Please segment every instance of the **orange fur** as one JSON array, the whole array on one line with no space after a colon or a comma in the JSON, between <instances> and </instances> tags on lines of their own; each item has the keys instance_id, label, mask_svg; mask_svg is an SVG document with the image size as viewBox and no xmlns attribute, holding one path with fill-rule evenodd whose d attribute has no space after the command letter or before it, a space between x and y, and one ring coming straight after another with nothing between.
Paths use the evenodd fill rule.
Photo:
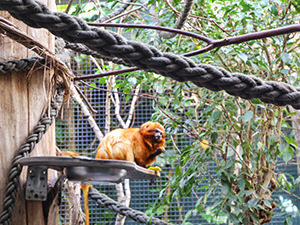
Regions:
<instances>
[{"instance_id":1,"label":"orange fur","mask_svg":"<svg viewBox=\"0 0 300 225\"><path fill-rule=\"evenodd\" d=\"M145 123L139 128L118 129L114 130L107 134L97 148L96 159L109 159L124 160L134 162L138 164L139 166L146 167L153 163L156 159L156 156L164 151L165 137L165 132L163 126L156 122L149 121Z\"/></svg>"},{"instance_id":2,"label":"orange fur","mask_svg":"<svg viewBox=\"0 0 300 225\"><path fill-rule=\"evenodd\" d=\"M62 151L61 154L61 156L74 156L72 157L81 156L79 154L71 151Z\"/></svg>"}]
</instances>

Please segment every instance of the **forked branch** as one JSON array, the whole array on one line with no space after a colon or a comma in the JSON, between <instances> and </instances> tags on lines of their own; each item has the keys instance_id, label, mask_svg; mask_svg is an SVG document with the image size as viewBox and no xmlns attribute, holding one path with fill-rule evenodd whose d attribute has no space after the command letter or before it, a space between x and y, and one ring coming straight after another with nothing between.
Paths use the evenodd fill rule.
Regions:
<instances>
[{"instance_id":1,"label":"forked branch","mask_svg":"<svg viewBox=\"0 0 300 225\"><path fill-rule=\"evenodd\" d=\"M300 24L296 24L283 27L279 28L256 32L220 39L215 40L201 35L196 34L192 32L185 31L178 29L151 25L147 25L125 24L119 24L97 23L87 23L92 26L107 27L112 27L135 28L141 28L157 30L166 31L175 33L180 34L194 38L207 43L207 46L195 51L189 52L182 55L185 56L192 56L200 54L209 51L218 47L229 46L227 45L238 44L243 43L248 41L255 40L282 35L291 33L300 32Z\"/></svg>"}]
</instances>

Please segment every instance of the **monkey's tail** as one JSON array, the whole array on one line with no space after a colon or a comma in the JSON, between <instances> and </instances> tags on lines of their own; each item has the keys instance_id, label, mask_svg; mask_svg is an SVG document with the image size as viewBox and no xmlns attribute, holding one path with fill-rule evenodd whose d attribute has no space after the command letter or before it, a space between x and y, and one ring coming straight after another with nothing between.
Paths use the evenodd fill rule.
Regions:
<instances>
[{"instance_id":1,"label":"monkey's tail","mask_svg":"<svg viewBox=\"0 0 300 225\"><path fill-rule=\"evenodd\" d=\"M92 187L92 185L90 184L81 184L81 188L83 193L84 206L85 220L85 225L89 225L89 210L88 199L88 195L90 187Z\"/></svg>"}]
</instances>

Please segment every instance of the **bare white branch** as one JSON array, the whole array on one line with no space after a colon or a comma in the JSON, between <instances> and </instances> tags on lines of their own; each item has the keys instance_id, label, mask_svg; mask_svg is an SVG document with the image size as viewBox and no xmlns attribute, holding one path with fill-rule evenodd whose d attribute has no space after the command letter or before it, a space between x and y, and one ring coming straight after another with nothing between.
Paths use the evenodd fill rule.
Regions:
<instances>
[{"instance_id":1,"label":"bare white branch","mask_svg":"<svg viewBox=\"0 0 300 225\"><path fill-rule=\"evenodd\" d=\"M115 114L122 128L129 128L127 127L126 127L125 123L120 114L120 109L121 105L119 96L116 90L114 93L113 92L115 103L114 103L115 105ZM115 76L113 76L113 86L115 86ZM113 89L115 90L117 89Z\"/></svg>"},{"instance_id":2,"label":"bare white branch","mask_svg":"<svg viewBox=\"0 0 300 225\"><path fill-rule=\"evenodd\" d=\"M70 89L73 100L77 102L80 107L83 114L87 119L90 125L95 133L96 137L99 139L100 143L104 136L100 129L99 128L96 122L92 116L88 109L82 100L79 94L75 88L75 87L72 83L70 86Z\"/></svg>"},{"instance_id":3,"label":"bare white branch","mask_svg":"<svg viewBox=\"0 0 300 225\"><path fill-rule=\"evenodd\" d=\"M136 89L134 95L134 96L131 102L131 106L129 111L128 118L125 125L126 127L127 128L128 128L132 121L133 114L134 114L136 103L138 99L138 95L140 90L140 84L139 84Z\"/></svg>"}]
</instances>

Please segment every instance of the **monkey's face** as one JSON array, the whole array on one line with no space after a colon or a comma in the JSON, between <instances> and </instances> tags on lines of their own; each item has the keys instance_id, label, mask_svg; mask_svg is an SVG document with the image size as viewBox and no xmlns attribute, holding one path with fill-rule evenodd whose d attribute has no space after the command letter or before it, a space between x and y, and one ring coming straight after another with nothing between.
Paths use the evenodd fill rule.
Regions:
<instances>
[{"instance_id":1,"label":"monkey's face","mask_svg":"<svg viewBox=\"0 0 300 225\"><path fill-rule=\"evenodd\" d=\"M164 129L159 123L153 122L148 122L144 124L143 124L140 129L141 133L145 139L149 141L153 144L160 143L163 145L165 141L164 139L165 137L165 133Z\"/></svg>"},{"instance_id":2,"label":"monkey's face","mask_svg":"<svg viewBox=\"0 0 300 225\"><path fill-rule=\"evenodd\" d=\"M149 131L149 133L151 133L150 137L149 135L149 139L150 139L152 143L157 143L161 142L161 141L163 137L163 131L157 128L154 129Z\"/></svg>"}]
</instances>

